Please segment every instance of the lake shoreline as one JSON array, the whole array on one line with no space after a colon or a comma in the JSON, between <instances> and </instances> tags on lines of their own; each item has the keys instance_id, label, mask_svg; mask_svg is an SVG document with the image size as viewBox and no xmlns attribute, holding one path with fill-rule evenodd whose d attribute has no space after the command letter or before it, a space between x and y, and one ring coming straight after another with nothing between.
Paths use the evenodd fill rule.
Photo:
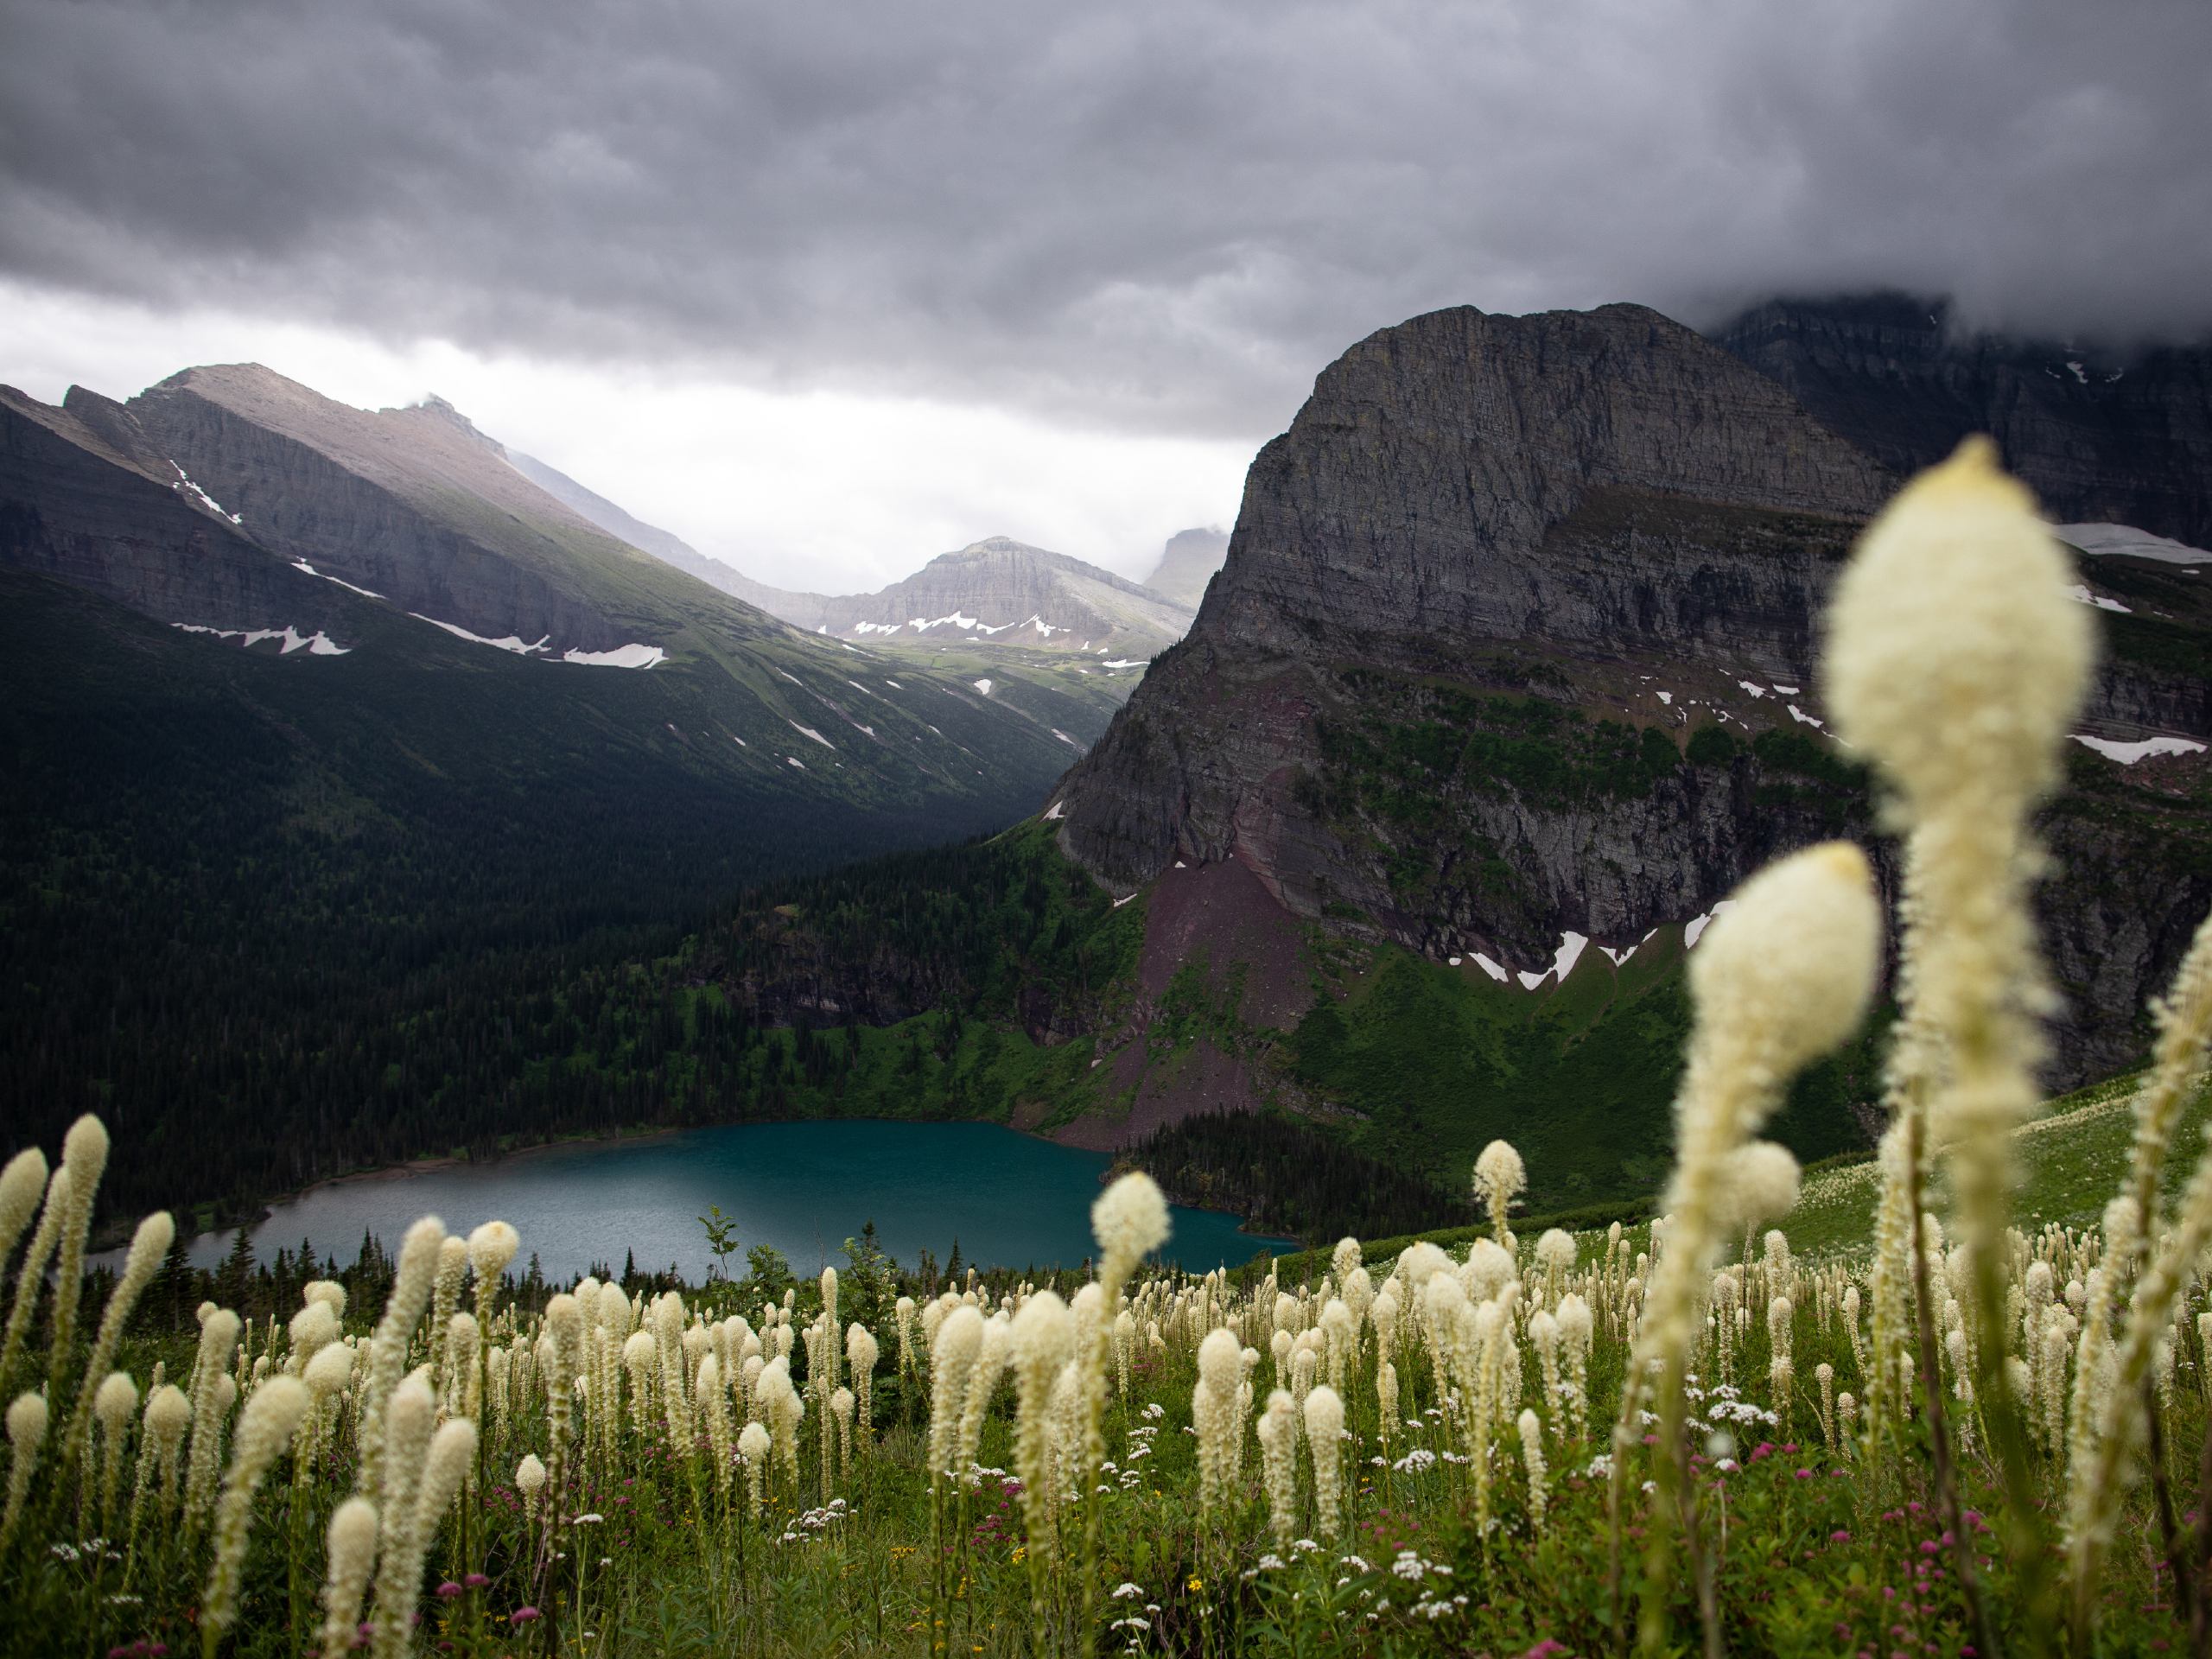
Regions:
<instances>
[{"instance_id":1,"label":"lake shoreline","mask_svg":"<svg viewBox=\"0 0 2212 1659\"><path fill-rule=\"evenodd\" d=\"M284 1216L302 1207L315 1208L337 1199L342 1208L378 1214L367 1230L389 1249L396 1247L397 1211L407 1208L410 1198L379 1196L379 1190L408 1180L429 1179L432 1185L420 1196L422 1212L450 1214L472 1209L446 1191L453 1179L499 1184L499 1168L512 1165L525 1185L542 1185L546 1177L521 1174L543 1154L563 1151L577 1153L575 1168L581 1174L597 1161L588 1154L608 1152L639 1153L664 1162L684 1163L682 1152L652 1154L649 1149L682 1136L720 1137L728 1132L881 1128L886 1130L1011 1131L1013 1141L1053 1152L1085 1153L1046 1135L981 1119L872 1117L749 1119L734 1124L639 1128L600 1135L578 1135L503 1149L494 1156L473 1158L461 1154L419 1157L325 1176L254 1206L257 1213L192 1231L187 1241L194 1259L210 1258L243 1226L255 1243L257 1255L296 1243ZM1232 1266L1253 1255L1296 1249L1300 1241L1253 1228L1249 1218L1233 1211L1184 1204L1170 1197L1178 1209L1207 1219L1199 1230ZM323 1255L350 1249L359 1231L338 1239L324 1220L306 1234ZM1063 1214L1080 1217L1087 1249L1090 1198L1070 1193ZM1082 1191L1091 1193L1119 1172L1109 1160L1103 1167L1085 1173ZM668 1216L689 1217L691 1200L670 1193ZM993 1167L1016 1158L1010 1145L1006 1152L980 1154ZM846 1196L849 1200L864 1194L863 1207L875 1203L872 1183ZM885 1173L895 1192L898 1176ZM565 1168L555 1181L569 1179Z\"/></svg>"}]
</instances>

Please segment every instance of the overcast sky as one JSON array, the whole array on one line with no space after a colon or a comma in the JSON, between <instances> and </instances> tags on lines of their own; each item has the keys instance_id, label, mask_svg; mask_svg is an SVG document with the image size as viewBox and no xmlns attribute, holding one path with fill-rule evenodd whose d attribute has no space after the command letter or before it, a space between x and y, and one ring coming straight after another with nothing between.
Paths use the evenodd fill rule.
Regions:
<instances>
[{"instance_id":1,"label":"overcast sky","mask_svg":"<svg viewBox=\"0 0 2212 1659\"><path fill-rule=\"evenodd\" d=\"M489 431L760 577L804 588L873 588L944 550L999 531L1140 574L1174 530L1234 518L1244 466L1336 353L1373 329L1446 303L1516 311L1636 299L1698 324L1770 292L1896 284L1950 293L1980 322L2119 339L2194 337L2212 327L2212 3L2196 0L1516 0L1512 4L1112 0L1086 7L904 0L758 4L733 0L0 0L0 378L52 399L73 379L121 396L191 362L252 359L364 405L443 393Z\"/></svg>"}]
</instances>

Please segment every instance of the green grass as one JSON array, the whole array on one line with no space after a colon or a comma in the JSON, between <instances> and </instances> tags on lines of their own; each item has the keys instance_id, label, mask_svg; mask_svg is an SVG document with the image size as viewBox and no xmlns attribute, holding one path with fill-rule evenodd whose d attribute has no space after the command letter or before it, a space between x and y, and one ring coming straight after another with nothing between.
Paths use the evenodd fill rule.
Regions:
<instances>
[{"instance_id":1,"label":"green grass","mask_svg":"<svg viewBox=\"0 0 2212 1659\"><path fill-rule=\"evenodd\" d=\"M2129 1164L2134 1127L2133 1103L2139 1076L2131 1074L2107 1080L2054 1100L2035 1120L2014 1131L2011 1139L2017 1174L2012 1199L2015 1224L2031 1232L2046 1224L2082 1229L2096 1226ZM1851 1255L1868 1248L1878 1185L1878 1170L1871 1159L1814 1172L1804 1183L1798 1205L1784 1224L1797 1248L1817 1255ZM2170 1205L2205 1151L2205 1128L2212 1122L2212 1087L2202 1087L2184 1107L2163 1166L2161 1187Z\"/></svg>"},{"instance_id":2,"label":"green grass","mask_svg":"<svg viewBox=\"0 0 2212 1659\"><path fill-rule=\"evenodd\" d=\"M1618 969L1594 947L1586 950L1566 984L1530 993L1494 982L1475 966L1452 969L1385 945L1343 977L1344 1000L1324 1000L1292 1034L1288 1046L1298 1082L1359 1115L1340 1125L1348 1141L1370 1154L1463 1188L1482 1146L1503 1137L1522 1149L1532 1174L1531 1209L1554 1211L1593 1203L1628 1204L1656 1191L1666 1175L1672 1142L1671 1106L1690 1021L1681 929L1664 928ZM1877 1071L1879 1029L1797 1082L1774 1132L1803 1160L1823 1158L1864 1144L1847 1099L1865 1096Z\"/></svg>"}]
</instances>

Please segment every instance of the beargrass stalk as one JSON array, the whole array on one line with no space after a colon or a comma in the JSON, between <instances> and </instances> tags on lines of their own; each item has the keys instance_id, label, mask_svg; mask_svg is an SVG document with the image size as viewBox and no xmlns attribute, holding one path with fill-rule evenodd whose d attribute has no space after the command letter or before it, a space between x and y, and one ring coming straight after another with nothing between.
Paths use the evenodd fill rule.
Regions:
<instances>
[{"instance_id":1,"label":"beargrass stalk","mask_svg":"<svg viewBox=\"0 0 2212 1659\"><path fill-rule=\"evenodd\" d=\"M323 1597L324 1618L321 1638L323 1659L349 1659L354 1649L363 1600L375 1562L380 1522L375 1504L358 1496L346 1498L333 1513L327 1527L327 1567Z\"/></svg>"},{"instance_id":2,"label":"beargrass stalk","mask_svg":"<svg viewBox=\"0 0 2212 1659\"><path fill-rule=\"evenodd\" d=\"M2098 1566L2129 1484L2142 1427L2142 1386L2212 1236L2212 1133L2208 1134L2208 1147L2183 1192L2174 1220L2139 1280L2110 1368L2095 1400L2094 1443L2075 1478L2069 1542L2075 1627L2081 1633L2088 1625ZM2186 1098L2202 1081L2212 1035L2212 919L2200 930L2170 995L2155 1009L2159 1029L2156 1063L2145 1094ZM2143 1191L2140 1169L2131 1172L2130 1188ZM2131 1217L2138 1234L2148 1230L2141 1217ZM2133 1209L2133 1193L2114 1204Z\"/></svg>"},{"instance_id":3,"label":"beargrass stalk","mask_svg":"<svg viewBox=\"0 0 2212 1659\"><path fill-rule=\"evenodd\" d=\"M245 1555L253 1498L262 1482L300 1425L311 1403L308 1389L296 1377L279 1376L270 1378L248 1398L242 1414L231 1463L215 1511L214 1530L215 1561L202 1599L200 1621L202 1654L210 1659L237 1619L238 1587Z\"/></svg>"},{"instance_id":4,"label":"beargrass stalk","mask_svg":"<svg viewBox=\"0 0 2212 1659\"><path fill-rule=\"evenodd\" d=\"M381 1527L371 1644L373 1659L395 1659L409 1643L419 1588L421 1556L415 1536L419 1513L416 1503L435 1426L436 1405L428 1385L421 1377L410 1376L392 1390L381 1417L385 1440L380 1490Z\"/></svg>"},{"instance_id":5,"label":"beargrass stalk","mask_svg":"<svg viewBox=\"0 0 2212 1659\"><path fill-rule=\"evenodd\" d=\"M223 1366L241 1328L238 1316L229 1309L217 1309L208 1314L202 1325L194 1373L182 1522L186 1536L195 1536L213 1503L220 1464L220 1440L229 1403L226 1395L233 1386Z\"/></svg>"},{"instance_id":6,"label":"beargrass stalk","mask_svg":"<svg viewBox=\"0 0 2212 1659\"><path fill-rule=\"evenodd\" d=\"M1923 913L1913 993L1943 1065L1929 1093L1933 1143L1942 1150L1979 1332L1974 1393L2009 1493L2004 1513L2016 1560L2038 1548L2038 1525L2026 1444L2007 1366L2005 1244L2011 1175L2009 1135L2037 1103L2034 1068L2043 1051L2036 1016L2049 1002L2026 899L2042 861L2029 814L2059 777L2059 749L2088 683L2094 643L2087 610L2067 596L2071 567L2024 486L2001 473L1990 440L1970 437L1949 461L1915 478L1871 525L1836 589L1828 616L1828 701L1841 735L1869 756L1896 791L1891 817L1913 836L1916 899ZM2044 1620L2023 1621L2031 1643L2042 1639Z\"/></svg>"},{"instance_id":7,"label":"beargrass stalk","mask_svg":"<svg viewBox=\"0 0 2212 1659\"><path fill-rule=\"evenodd\" d=\"M1534 1531L1540 1536L1545 1532L1548 1496L1547 1486L1548 1471L1542 1448L1542 1424L1535 1410L1525 1408L1519 1414L1516 1426L1529 1484L1529 1513Z\"/></svg>"},{"instance_id":8,"label":"beargrass stalk","mask_svg":"<svg viewBox=\"0 0 2212 1659\"><path fill-rule=\"evenodd\" d=\"M16 1291L3 1338L0 1338L0 1385L7 1382L21 1354L38 1299L44 1287L46 1269L59 1239L73 1183L73 1174L66 1163L55 1168L46 1182L46 1197L38 1221L19 1265ZM29 1167L20 1155L9 1171Z\"/></svg>"},{"instance_id":9,"label":"beargrass stalk","mask_svg":"<svg viewBox=\"0 0 2212 1659\"><path fill-rule=\"evenodd\" d=\"M1050 1589L1058 1543L1048 1468L1052 1386L1073 1351L1073 1319L1063 1300L1047 1289L1028 1298L1014 1320L1012 1331L1017 1409L1014 1459L1020 1492L1030 1580L1033 1642L1041 1652L1049 1642Z\"/></svg>"},{"instance_id":10,"label":"beargrass stalk","mask_svg":"<svg viewBox=\"0 0 2212 1659\"><path fill-rule=\"evenodd\" d=\"M56 1395L71 1367L77 1313L83 1289L85 1249L92 1220L94 1199L111 1150L108 1132L97 1116L86 1113L70 1126L63 1142L64 1164L73 1170L67 1209L62 1216L54 1304L49 1331L48 1388ZM65 1459L73 1449L65 1442Z\"/></svg>"},{"instance_id":11,"label":"beargrass stalk","mask_svg":"<svg viewBox=\"0 0 2212 1659\"><path fill-rule=\"evenodd\" d=\"M131 1378L123 1371L112 1371L104 1379L94 1395L94 1413L102 1430L101 1494L99 1524L103 1535L113 1535L122 1467L130 1422L138 1408L138 1391Z\"/></svg>"},{"instance_id":12,"label":"beargrass stalk","mask_svg":"<svg viewBox=\"0 0 2212 1659\"><path fill-rule=\"evenodd\" d=\"M64 1445L64 1478L74 1469L83 1452L94 1405L95 1378L105 1379L127 1321L145 1287L151 1281L175 1236L175 1224L168 1212L159 1211L146 1217L136 1230L123 1272L110 1297L94 1340Z\"/></svg>"},{"instance_id":13,"label":"beargrass stalk","mask_svg":"<svg viewBox=\"0 0 2212 1659\"><path fill-rule=\"evenodd\" d=\"M1609 1499L1614 1551L1618 1559L1627 1465L1637 1440L1638 1414L1650 1400L1657 1419L1655 1476L1667 1505L1687 1510L1685 1492L1675 1491L1686 1367L1703 1325L1703 1303L1720 1245L1733 1229L1785 1209L1796 1199L1796 1165L1781 1148L1751 1141L1795 1073L1846 1039L1863 1019L1878 969L1881 926L1866 860L1855 846L1831 842L1773 863L1738 888L1734 904L1707 929L1691 958L1688 977L1697 1014L1675 1108L1677 1160L1664 1200L1669 1223L1630 1355L1613 1437ZM1662 1642L1668 1555L1665 1529L1653 1525L1647 1549L1641 1639L1648 1649ZM1616 1631L1624 1611L1615 1594Z\"/></svg>"},{"instance_id":14,"label":"beargrass stalk","mask_svg":"<svg viewBox=\"0 0 2212 1659\"><path fill-rule=\"evenodd\" d=\"M3 1268L15 1246L35 1212L48 1181L48 1166L43 1153L36 1148L28 1148L15 1154L0 1172L0 1268Z\"/></svg>"},{"instance_id":15,"label":"beargrass stalk","mask_svg":"<svg viewBox=\"0 0 2212 1659\"><path fill-rule=\"evenodd\" d=\"M41 1449L48 1427L49 1413L43 1395L26 1391L10 1403L4 1418L10 1453L9 1482L4 1511L0 1511L0 1557L3 1557L22 1520Z\"/></svg>"},{"instance_id":16,"label":"beargrass stalk","mask_svg":"<svg viewBox=\"0 0 2212 1659\"><path fill-rule=\"evenodd\" d=\"M360 1459L356 1478L357 1491L373 1501L381 1502L382 1461L387 1440L382 1422L386 1402L404 1372L409 1346L434 1290L445 1232L442 1221L427 1216L412 1224L404 1236L392 1290L369 1349L369 1361L359 1410ZM387 1508L384 1521L388 1527L392 1520Z\"/></svg>"}]
</instances>

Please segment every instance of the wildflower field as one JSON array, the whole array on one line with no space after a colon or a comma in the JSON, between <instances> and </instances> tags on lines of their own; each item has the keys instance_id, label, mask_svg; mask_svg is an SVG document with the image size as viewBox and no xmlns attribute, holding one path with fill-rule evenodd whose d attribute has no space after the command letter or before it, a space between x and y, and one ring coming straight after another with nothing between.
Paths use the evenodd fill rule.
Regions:
<instances>
[{"instance_id":1,"label":"wildflower field","mask_svg":"<svg viewBox=\"0 0 2212 1659\"><path fill-rule=\"evenodd\" d=\"M2202 1654L2212 1642L2212 1311L2202 1272L2212 1224L2202 1080L2212 1020L2212 921L2196 934L2140 1077L2034 1118L2041 976L2026 900L2039 861L2028 826L2089 665L2062 560L2022 493L1973 445L1909 488L1867 534L1830 617L1829 670L1839 728L1883 770L1903 848L1887 1130L1873 1164L1821 1174L1803 1196L1790 1154L1758 1136L1792 1077L1859 1028L1880 978L1887 925L1866 855L1835 842L1788 856L1747 880L1690 958L1696 1021L1675 1109L1674 1172L1648 1230L1515 1235L1522 1157L1494 1141L1472 1171L1487 1229L1449 1249L1423 1238L1191 1276L1152 1267L1169 1211L1147 1176L1124 1174L1094 1205L1095 1263L1078 1275L922 1283L865 1248L813 1284L517 1284L514 1230L417 1222L391 1262L296 1285L298 1304L250 1319L211 1301L166 1322L144 1295L173 1240L168 1215L143 1221L121 1275L85 1273L84 1249L109 1140L97 1118L0 1171L0 1259L17 1262L0 1362L10 1460L0 1531L0 1652L26 1655L1025 1654Z\"/></svg>"}]
</instances>

